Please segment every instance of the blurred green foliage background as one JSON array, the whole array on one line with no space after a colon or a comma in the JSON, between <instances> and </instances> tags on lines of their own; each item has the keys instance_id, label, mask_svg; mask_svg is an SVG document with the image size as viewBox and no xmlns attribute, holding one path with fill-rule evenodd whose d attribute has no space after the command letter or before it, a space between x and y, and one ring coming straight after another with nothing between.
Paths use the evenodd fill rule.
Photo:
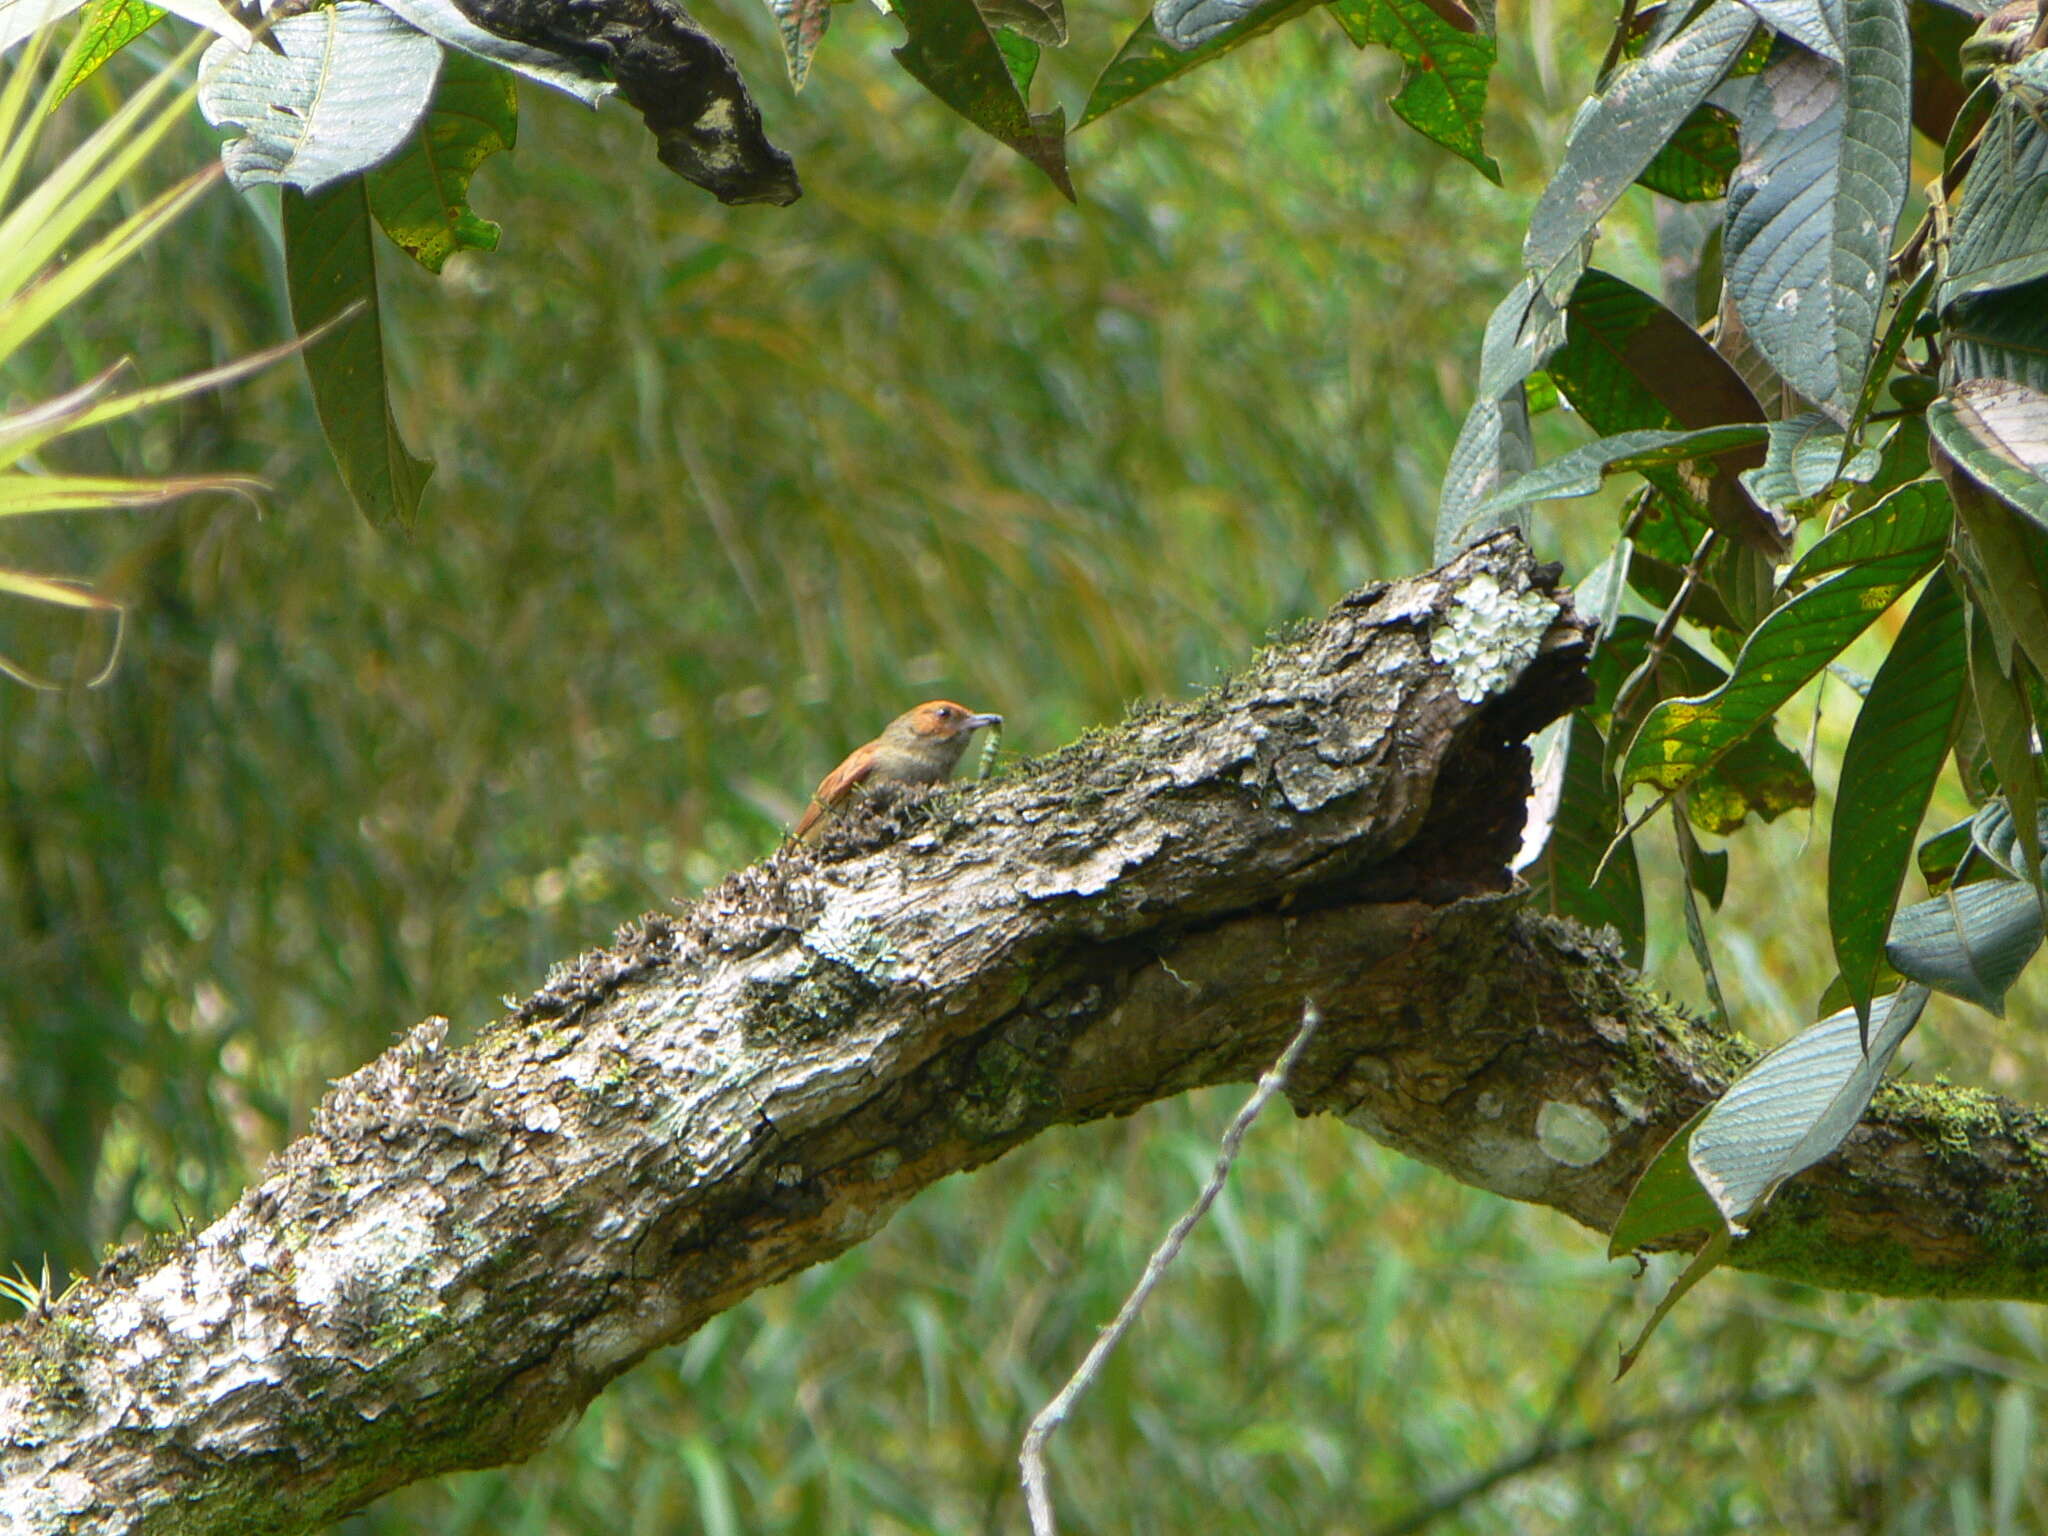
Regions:
<instances>
[{"instance_id":1,"label":"blurred green foliage background","mask_svg":"<svg viewBox=\"0 0 2048 1536\"><path fill-rule=\"evenodd\" d=\"M1395 70L1315 14L1076 138L1079 209L920 92L887 57L897 29L865 6L843 6L804 96L790 98L765 14L734 0L705 16L735 47L808 191L794 209L725 211L661 170L636 119L523 90L520 150L480 173L473 201L506 229L502 250L430 279L384 248L401 420L440 465L412 538L362 527L333 480L296 366L162 415L97 447L109 467L250 469L275 486L262 510L198 501L150 517L5 530L21 562L96 572L135 605L125 664L102 691L0 696L0 1262L89 1265L102 1244L207 1219L296 1130L325 1086L430 1011L469 1032L556 960L769 850L822 770L908 702L942 693L1009 715L1006 751L1046 751L1139 698L1183 693L1240 664L1265 633L1367 580L1424 566L1438 478L1466 403L1483 319L1516 271L1520 229L1604 40L1599 8L1544 0L1508 12L1490 133L1506 192L1407 132L1383 105ZM1275 1532L1464 1531L2019 1531L2048 1520L2034 1431L2048 1351L2035 1310L1826 1297L1725 1272L1696 1292L1625 1384L1606 1377L1651 1288L1565 1219L1468 1190L1334 1125L1270 1118L1155 1309L1055 1450L1066 1530ZM990 1171L929 1191L875 1241L740 1308L640 1367L532 1463L408 1490L349 1523L356 1532L989 1532L1021 1529L1015 1445L1201 1181L1235 1092L1044 1138ZM128 353L160 380L283 335L273 212L221 190L0 387L33 399ZM1805 822L1742 838L1715 940L1737 1022L1765 1039L1791 1032L1831 974ZM1949 1010L1914 1045L1915 1066L2037 1094L2041 1056L2023 1030ZM1135 18L1088 5L1039 83L1072 106ZM1691 997L1668 865L1652 855L1656 975ZM1578 571L1612 533L1611 502L1573 504L1548 535ZM3 638L52 667L101 643L36 618ZM1623 214L1624 275L1656 282L1646 203ZM179 167L211 152L196 118Z\"/></svg>"}]
</instances>

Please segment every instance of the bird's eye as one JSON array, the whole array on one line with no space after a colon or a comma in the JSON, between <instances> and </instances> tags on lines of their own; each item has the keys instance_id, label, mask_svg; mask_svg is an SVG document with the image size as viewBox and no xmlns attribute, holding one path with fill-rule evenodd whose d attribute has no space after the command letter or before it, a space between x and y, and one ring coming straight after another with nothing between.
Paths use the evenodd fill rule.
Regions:
<instances>
[{"instance_id":1,"label":"bird's eye","mask_svg":"<svg viewBox=\"0 0 2048 1536\"><path fill-rule=\"evenodd\" d=\"M949 719L953 716L954 712L950 707L941 707L936 712L937 716L942 719Z\"/></svg>"}]
</instances>

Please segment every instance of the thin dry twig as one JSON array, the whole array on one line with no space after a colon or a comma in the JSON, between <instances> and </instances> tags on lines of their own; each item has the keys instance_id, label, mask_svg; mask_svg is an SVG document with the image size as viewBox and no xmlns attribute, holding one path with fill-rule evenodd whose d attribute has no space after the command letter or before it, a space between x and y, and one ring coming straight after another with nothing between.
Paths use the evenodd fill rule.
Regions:
<instances>
[{"instance_id":1,"label":"thin dry twig","mask_svg":"<svg viewBox=\"0 0 2048 1536\"><path fill-rule=\"evenodd\" d=\"M1019 1458L1032 1532L1037 1536L1057 1536L1045 1459L1046 1444L1094 1381L1178 1255L1187 1238L1220 1193L1251 1125L1284 1084L1322 1021L1314 1001L1305 1003L1300 1029L1227 1128L1221 1140L1217 1162L1205 1187L1151 1256L1142 1275L1112 1323L1102 1333L1064 1387L1033 1419L1023 1439Z\"/></svg>"}]
</instances>

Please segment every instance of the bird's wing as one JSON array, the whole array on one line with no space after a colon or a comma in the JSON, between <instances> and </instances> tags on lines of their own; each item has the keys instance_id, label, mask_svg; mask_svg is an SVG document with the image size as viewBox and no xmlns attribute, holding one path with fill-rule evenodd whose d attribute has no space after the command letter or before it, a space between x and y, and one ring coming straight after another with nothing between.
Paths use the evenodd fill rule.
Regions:
<instances>
[{"instance_id":1,"label":"bird's wing","mask_svg":"<svg viewBox=\"0 0 2048 1536\"><path fill-rule=\"evenodd\" d=\"M876 760L875 754L865 749L852 753L819 784L806 811L795 827L792 836L801 839L817 825L829 811L837 808L872 775Z\"/></svg>"}]
</instances>

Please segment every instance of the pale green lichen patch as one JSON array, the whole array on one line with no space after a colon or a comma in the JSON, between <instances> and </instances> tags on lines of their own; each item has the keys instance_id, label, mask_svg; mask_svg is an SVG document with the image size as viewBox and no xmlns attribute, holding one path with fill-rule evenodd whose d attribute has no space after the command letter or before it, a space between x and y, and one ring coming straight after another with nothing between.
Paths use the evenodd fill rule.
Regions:
<instances>
[{"instance_id":1,"label":"pale green lichen patch","mask_svg":"<svg viewBox=\"0 0 2048 1536\"><path fill-rule=\"evenodd\" d=\"M1481 574L1465 585L1452 601L1449 614L1430 640L1436 658L1450 668L1454 689L1463 701L1475 704L1506 690L1537 655L1543 637L1559 614L1556 600L1536 592L1510 593L1491 574Z\"/></svg>"},{"instance_id":2,"label":"pale green lichen patch","mask_svg":"<svg viewBox=\"0 0 2048 1536\"><path fill-rule=\"evenodd\" d=\"M1581 1106L1558 1100L1549 1100L1540 1107L1536 1122L1537 1140L1545 1154L1556 1161L1572 1167L1588 1166L1604 1157L1611 1148L1611 1135L1599 1116Z\"/></svg>"}]
</instances>

